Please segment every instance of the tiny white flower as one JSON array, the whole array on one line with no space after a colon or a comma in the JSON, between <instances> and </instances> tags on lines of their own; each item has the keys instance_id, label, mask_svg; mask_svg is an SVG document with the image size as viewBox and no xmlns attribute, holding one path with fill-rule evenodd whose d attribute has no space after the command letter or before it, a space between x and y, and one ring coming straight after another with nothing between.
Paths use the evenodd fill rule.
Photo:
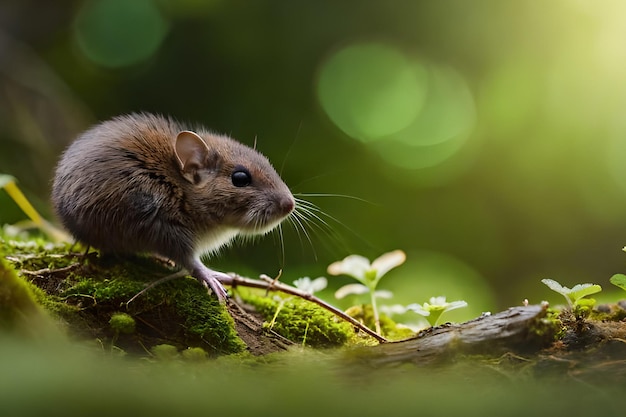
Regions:
<instances>
[{"instance_id":1,"label":"tiny white flower","mask_svg":"<svg viewBox=\"0 0 626 417\"><path fill-rule=\"evenodd\" d=\"M376 298L390 298L392 294L388 291L376 291L379 280L390 270L400 265L406 260L406 256L404 252L400 250L396 250L384 254L371 262L365 257L358 255L351 255L341 260L328 265L327 272L332 275L347 275L356 279L361 284L349 284L342 287L335 292L335 298L342 298L349 294L360 294L369 293L377 332L381 332L379 317L376 304Z\"/></svg>"},{"instance_id":2,"label":"tiny white flower","mask_svg":"<svg viewBox=\"0 0 626 417\"><path fill-rule=\"evenodd\" d=\"M353 284L348 284L341 287L335 292L335 298L340 299L344 298L348 295L355 295L364 294L369 292L369 288L362 284L352 283Z\"/></svg>"},{"instance_id":3,"label":"tiny white flower","mask_svg":"<svg viewBox=\"0 0 626 417\"><path fill-rule=\"evenodd\" d=\"M380 311L385 314L389 316L393 315L397 315L404 314L407 310L408 309L404 306L399 304L395 304L391 305L381 305L380 307Z\"/></svg>"},{"instance_id":4,"label":"tiny white flower","mask_svg":"<svg viewBox=\"0 0 626 417\"><path fill-rule=\"evenodd\" d=\"M294 286L299 289L306 293L311 294L325 289L328 283L326 277L319 277L315 279L311 280L310 277L303 277L293 281Z\"/></svg>"},{"instance_id":5,"label":"tiny white flower","mask_svg":"<svg viewBox=\"0 0 626 417\"><path fill-rule=\"evenodd\" d=\"M430 311L427 310L422 307L422 305L415 303L413 303L406 306L406 309L414 312L425 317L430 315Z\"/></svg>"},{"instance_id":6,"label":"tiny white flower","mask_svg":"<svg viewBox=\"0 0 626 417\"><path fill-rule=\"evenodd\" d=\"M459 300L460 301L446 302L446 297L442 296L437 297L431 297L428 302L423 303L423 305L415 304L409 304L406 309L410 310L427 318L432 327L435 325L441 315L445 312L460 308L467 306L467 302Z\"/></svg>"},{"instance_id":7,"label":"tiny white flower","mask_svg":"<svg viewBox=\"0 0 626 417\"><path fill-rule=\"evenodd\" d=\"M355 283L351 283L343 286L338 289L335 293L335 298L340 299L345 297L348 295L357 295L364 294L370 292L370 290L367 286L360 284ZM388 290L376 290L374 293L375 297L388 299L393 297L393 293Z\"/></svg>"},{"instance_id":8,"label":"tiny white flower","mask_svg":"<svg viewBox=\"0 0 626 417\"><path fill-rule=\"evenodd\" d=\"M376 298L380 298L389 299L393 297L393 293L391 291L387 290L376 290L374 293L374 294Z\"/></svg>"},{"instance_id":9,"label":"tiny white flower","mask_svg":"<svg viewBox=\"0 0 626 417\"><path fill-rule=\"evenodd\" d=\"M404 252L400 250L396 250L384 254L370 263L368 259L359 255L352 255L348 256L341 261L335 262L329 265L327 270L330 275L347 275L351 276L370 288L375 288L378 281L383 276L390 270L400 265L406 260L406 256Z\"/></svg>"}]
</instances>

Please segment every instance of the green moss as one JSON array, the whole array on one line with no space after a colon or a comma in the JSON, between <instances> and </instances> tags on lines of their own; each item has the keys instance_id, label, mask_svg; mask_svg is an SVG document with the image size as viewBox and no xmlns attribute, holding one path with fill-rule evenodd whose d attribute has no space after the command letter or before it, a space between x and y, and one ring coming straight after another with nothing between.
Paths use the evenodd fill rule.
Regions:
<instances>
[{"instance_id":1,"label":"green moss","mask_svg":"<svg viewBox=\"0 0 626 417\"><path fill-rule=\"evenodd\" d=\"M171 274L172 270L149 257L102 258L94 251L84 258L81 253L69 253L70 245L53 245L41 239L24 241L3 238L0 231L0 251L5 250L9 254L8 259L16 269L24 270L24 279L17 277L15 281L31 292L34 305L43 307L66 323L69 330L76 336L101 340L106 345L113 341L126 351L141 354L150 346L166 342L177 344L179 349L199 346L215 354L226 354L241 351L246 348L234 329L234 322L223 306L219 305L195 279L177 279L158 285L142 294L128 305L128 301L145 288L147 284ZM122 330L131 328L130 321L122 323L119 318L140 321L141 331L131 336ZM38 271L28 275L27 271ZM117 312L126 316L115 316Z\"/></svg>"},{"instance_id":2,"label":"green moss","mask_svg":"<svg viewBox=\"0 0 626 417\"><path fill-rule=\"evenodd\" d=\"M294 297L286 298L279 301L267 296L262 292L240 289L239 291L243 299L248 303L254 306L263 317L269 327L284 337L297 343L303 343L312 347L333 347L345 345L355 335L352 326L326 310L310 302Z\"/></svg>"},{"instance_id":3,"label":"green moss","mask_svg":"<svg viewBox=\"0 0 626 417\"><path fill-rule=\"evenodd\" d=\"M110 326L113 331L119 334L131 334L135 332L135 328L136 324L135 320L129 315L125 313L121 313L117 312L119 313L114 313L109 321Z\"/></svg>"},{"instance_id":4,"label":"green moss","mask_svg":"<svg viewBox=\"0 0 626 417\"><path fill-rule=\"evenodd\" d=\"M239 352L245 349L245 345L238 336L234 328L234 323L233 319L224 307L220 305L216 298L209 295L204 288L196 280L180 280L167 284L173 284L164 295L165 300L172 304L178 314L184 318L185 330L193 340L200 340L212 347L219 353L230 353Z\"/></svg>"},{"instance_id":5,"label":"green moss","mask_svg":"<svg viewBox=\"0 0 626 417\"><path fill-rule=\"evenodd\" d=\"M566 328L561 319L561 312L552 308L548 308L544 317L533 321L530 325L529 330L532 334L540 336L545 340L549 339L553 340L557 340L563 337L567 329Z\"/></svg>"},{"instance_id":6,"label":"green moss","mask_svg":"<svg viewBox=\"0 0 626 417\"><path fill-rule=\"evenodd\" d=\"M159 344L161 345L156 345L151 348L150 351L157 360L164 361L170 361L174 360L178 358L178 351L176 347L172 345L166 344Z\"/></svg>"},{"instance_id":7,"label":"green moss","mask_svg":"<svg viewBox=\"0 0 626 417\"><path fill-rule=\"evenodd\" d=\"M398 324L386 315L381 313L379 319L382 334L389 340L403 340L415 336L415 332L409 328ZM346 312L346 313L365 324L365 325L371 329L375 329L375 321L372 306L369 304L362 304L351 307Z\"/></svg>"},{"instance_id":8,"label":"green moss","mask_svg":"<svg viewBox=\"0 0 626 417\"><path fill-rule=\"evenodd\" d=\"M617 304L610 304L606 305L602 305L602 309L595 309L591 311L589 318L593 320L604 321L623 321L626 317L626 311Z\"/></svg>"},{"instance_id":9,"label":"green moss","mask_svg":"<svg viewBox=\"0 0 626 417\"><path fill-rule=\"evenodd\" d=\"M192 362L202 362L206 360L209 354L203 349L198 347L191 347L182 351L182 358L187 361Z\"/></svg>"},{"instance_id":10,"label":"green moss","mask_svg":"<svg viewBox=\"0 0 626 417\"><path fill-rule=\"evenodd\" d=\"M7 332L40 340L61 340L61 334L55 324L40 306L30 285L19 278L12 267L4 258L4 254L0 250L0 332Z\"/></svg>"},{"instance_id":11,"label":"green moss","mask_svg":"<svg viewBox=\"0 0 626 417\"><path fill-rule=\"evenodd\" d=\"M107 302L119 300L128 300L144 288L144 283L135 281L122 277L111 279L107 279L99 280L91 278L75 277L76 283L60 294L62 297L81 296L87 296L93 299L93 302Z\"/></svg>"}]
</instances>

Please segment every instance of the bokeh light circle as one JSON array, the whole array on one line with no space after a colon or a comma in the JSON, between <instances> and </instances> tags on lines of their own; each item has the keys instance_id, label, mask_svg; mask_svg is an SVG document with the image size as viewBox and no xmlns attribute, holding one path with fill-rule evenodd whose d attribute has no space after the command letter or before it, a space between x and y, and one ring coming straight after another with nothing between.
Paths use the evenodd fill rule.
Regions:
<instances>
[{"instance_id":1,"label":"bokeh light circle","mask_svg":"<svg viewBox=\"0 0 626 417\"><path fill-rule=\"evenodd\" d=\"M340 129L353 138L366 142L378 139L402 130L412 123L421 109L426 92L425 78L426 72L415 67L402 52L390 45L381 43L357 43L340 49L330 56L322 65L318 79L317 92L322 107L328 116Z\"/></svg>"},{"instance_id":2,"label":"bokeh light circle","mask_svg":"<svg viewBox=\"0 0 626 417\"><path fill-rule=\"evenodd\" d=\"M321 65L318 81L317 92L321 106L332 122L347 135L364 143L391 165L404 169L416 170L434 167L442 164L460 151L473 130L476 118L476 109L474 97L463 77L453 68L436 64L425 58L404 51L390 44L379 42L349 44L330 55Z\"/></svg>"},{"instance_id":3,"label":"bokeh light circle","mask_svg":"<svg viewBox=\"0 0 626 417\"><path fill-rule=\"evenodd\" d=\"M421 112L410 126L371 145L381 157L394 166L411 170L428 168L440 165L460 151L474 128L476 117L476 110L473 96L464 79L452 68L430 64L428 74L428 93L425 98Z\"/></svg>"},{"instance_id":4,"label":"bokeh light circle","mask_svg":"<svg viewBox=\"0 0 626 417\"><path fill-rule=\"evenodd\" d=\"M77 43L82 53L92 61L99 65L112 68L133 65L146 59L153 55L161 44L168 30L168 23L164 18L151 0L93 0L84 3L77 15L74 24L74 32Z\"/></svg>"}]
</instances>

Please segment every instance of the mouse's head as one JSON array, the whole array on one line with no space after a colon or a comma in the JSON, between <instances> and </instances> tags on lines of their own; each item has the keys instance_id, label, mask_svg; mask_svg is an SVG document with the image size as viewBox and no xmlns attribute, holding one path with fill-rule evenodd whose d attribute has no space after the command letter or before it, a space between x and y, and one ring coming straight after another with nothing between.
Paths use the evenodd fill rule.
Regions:
<instances>
[{"instance_id":1,"label":"mouse's head","mask_svg":"<svg viewBox=\"0 0 626 417\"><path fill-rule=\"evenodd\" d=\"M271 165L267 158L255 150L227 137L204 133L199 135L189 130L178 133L175 144L175 151L182 177L193 190L195 207L199 215L207 215L213 223L236 229L242 234L249 235L264 234L276 227L280 222L292 212L295 206L294 198L289 189Z\"/></svg>"}]
</instances>

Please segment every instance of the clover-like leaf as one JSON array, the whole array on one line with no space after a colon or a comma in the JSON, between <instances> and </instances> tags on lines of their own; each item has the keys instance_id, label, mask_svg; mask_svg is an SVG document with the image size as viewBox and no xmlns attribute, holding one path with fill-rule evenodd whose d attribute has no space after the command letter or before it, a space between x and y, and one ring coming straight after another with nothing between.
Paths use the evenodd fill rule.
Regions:
<instances>
[{"instance_id":1,"label":"clover-like leaf","mask_svg":"<svg viewBox=\"0 0 626 417\"><path fill-rule=\"evenodd\" d=\"M610 279L610 283L626 291L626 275L622 274L614 274Z\"/></svg>"},{"instance_id":2,"label":"clover-like leaf","mask_svg":"<svg viewBox=\"0 0 626 417\"><path fill-rule=\"evenodd\" d=\"M551 279L542 279L541 282L548 286L550 289L566 297L568 293L569 295L570 290L567 286L566 288L556 281Z\"/></svg>"},{"instance_id":3,"label":"clover-like leaf","mask_svg":"<svg viewBox=\"0 0 626 417\"><path fill-rule=\"evenodd\" d=\"M584 297L596 293L600 292L602 289L600 285L596 284L584 283L586 284L578 284L573 287L570 291L569 297L574 304Z\"/></svg>"}]
</instances>

